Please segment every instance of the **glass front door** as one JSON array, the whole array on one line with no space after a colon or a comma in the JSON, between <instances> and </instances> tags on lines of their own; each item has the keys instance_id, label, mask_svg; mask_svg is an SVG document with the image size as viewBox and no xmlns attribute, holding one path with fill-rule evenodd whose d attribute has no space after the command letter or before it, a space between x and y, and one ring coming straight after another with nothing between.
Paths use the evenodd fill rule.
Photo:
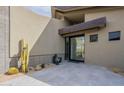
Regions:
<instances>
[{"instance_id":1,"label":"glass front door","mask_svg":"<svg viewBox=\"0 0 124 93\"><path fill-rule=\"evenodd\" d=\"M70 60L79 61L84 61L84 36L77 36L73 37L70 37Z\"/></svg>"}]
</instances>

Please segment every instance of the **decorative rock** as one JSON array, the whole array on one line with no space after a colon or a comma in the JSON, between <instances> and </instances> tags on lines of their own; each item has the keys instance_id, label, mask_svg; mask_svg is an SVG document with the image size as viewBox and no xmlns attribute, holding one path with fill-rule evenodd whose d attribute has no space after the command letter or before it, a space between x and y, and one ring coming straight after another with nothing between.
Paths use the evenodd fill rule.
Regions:
<instances>
[{"instance_id":1,"label":"decorative rock","mask_svg":"<svg viewBox=\"0 0 124 93\"><path fill-rule=\"evenodd\" d=\"M42 64L42 68L48 68L56 65L52 64Z\"/></svg>"},{"instance_id":2,"label":"decorative rock","mask_svg":"<svg viewBox=\"0 0 124 93\"><path fill-rule=\"evenodd\" d=\"M34 67L29 67L29 71L35 71Z\"/></svg>"},{"instance_id":3,"label":"decorative rock","mask_svg":"<svg viewBox=\"0 0 124 93\"><path fill-rule=\"evenodd\" d=\"M45 68L45 64L41 64L41 67L44 68Z\"/></svg>"},{"instance_id":4,"label":"decorative rock","mask_svg":"<svg viewBox=\"0 0 124 93\"><path fill-rule=\"evenodd\" d=\"M38 71L42 69L41 65L37 65L35 68L35 71Z\"/></svg>"}]
</instances>

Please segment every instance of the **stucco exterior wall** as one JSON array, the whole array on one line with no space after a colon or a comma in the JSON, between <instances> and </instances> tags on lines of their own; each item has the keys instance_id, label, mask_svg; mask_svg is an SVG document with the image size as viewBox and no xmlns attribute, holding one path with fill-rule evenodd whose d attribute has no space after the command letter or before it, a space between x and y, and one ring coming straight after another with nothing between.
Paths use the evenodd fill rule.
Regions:
<instances>
[{"instance_id":1,"label":"stucco exterior wall","mask_svg":"<svg viewBox=\"0 0 124 93\"><path fill-rule=\"evenodd\" d=\"M106 28L104 28L98 31L90 32L86 32L85 39L86 43L85 41L85 62L88 63L93 64L97 64L109 67L117 67L124 68L124 18L123 20L124 14L124 9L118 9L120 10L116 9L118 10L113 10L97 12L93 11L95 12L85 14L85 21L87 21L95 19L100 17L104 17L104 15L107 19L107 23ZM115 41L109 41L108 38L108 32L112 32L114 31L121 31L121 40ZM94 33L98 33L98 42L89 42L89 35L94 34Z\"/></svg>"},{"instance_id":2,"label":"stucco exterior wall","mask_svg":"<svg viewBox=\"0 0 124 93\"><path fill-rule=\"evenodd\" d=\"M29 45L29 50L31 50L31 49L37 40L40 35L40 33L41 35L43 31L50 20L50 18L48 17L38 15L29 10L28 10L23 7L10 7L10 56L12 57L18 54L18 50L19 40L24 39L25 39L25 40Z\"/></svg>"},{"instance_id":3,"label":"stucco exterior wall","mask_svg":"<svg viewBox=\"0 0 124 93\"><path fill-rule=\"evenodd\" d=\"M64 43L64 38L61 37L58 33L58 29L63 27L65 24L65 22L57 19L51 19L45 28L42 33L37 40L31 50L31 55L42 55L53 54L57 53L58 54L64 53L65 49L64 51L65 48L64 47L65 41Z\"/></svg>"},{"instance_id":4,"label":"stucco exterior wall","mask_svg":"<svg viewBox=\"0 0 124 93\"><path fill-rule=\"evenodd\" d=\"M23 39L22 38L26 40L26 41L29 45L30 56L30 63L37 64L41 62L47 62L52 60L51 58L55 53L60 54L60 55L64 53L64 39L60 36L58 34L58 29L63 27L69 24L66 21L62 20L55 19L48 17L36 14L31 11L27 10L23 7L11 7L10 10L10 55L11 57L15 57L18 55L19 47L19 40Z\"/></svg>"},{"instance_id":5,"label":"stucco exterior wall","mask_svg":"<svg viewBox=\"0 0 124 93\"><path fill-rule=\"evenodd\" d=\"M0 47L0 73L6 72L7 68L8 70L9 62L9 46L8 48L9 42L9 7L5 6L0 6L0 44L1 42Z\"/></svg>"}]
</instances>

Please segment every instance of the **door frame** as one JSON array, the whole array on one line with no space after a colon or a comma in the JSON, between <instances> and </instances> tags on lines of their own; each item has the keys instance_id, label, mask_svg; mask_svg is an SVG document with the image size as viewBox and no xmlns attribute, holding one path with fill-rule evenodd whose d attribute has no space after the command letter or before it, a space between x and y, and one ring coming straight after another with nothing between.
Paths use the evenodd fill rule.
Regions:
<instances>
[{"instance_id":1,"label":"door frame","mask_svg":"<svg viewBox=\"0 0 124 93\"><path fill-rule=\"evenodd\" d=\"M72 62L83 62L84 64L85 56L85 34L82 34L82 35L78 35L66 37L67 38L69 39L69 47L68 45L69 49L68 51L69 53L68 52L69 56L68 54L69 58L66 60L68 60ZM71 59L71 38L77 37L81 37L82 36L84 37L84 60L81 60ZM66 39L65 42L65 47L67 47L66 44ZM65 48L65 52L66 54L66 50Z\"/></svg>"}]
</instances>

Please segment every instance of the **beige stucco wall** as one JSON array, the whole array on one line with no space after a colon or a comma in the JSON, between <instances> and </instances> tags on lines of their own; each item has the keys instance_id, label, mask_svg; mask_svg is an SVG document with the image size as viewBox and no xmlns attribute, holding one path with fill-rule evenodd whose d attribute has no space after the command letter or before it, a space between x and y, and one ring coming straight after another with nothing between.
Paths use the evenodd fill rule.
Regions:
<instances>
[{"instance_id":1,"label":"beige stucco wall","mask_svg":"<svg viewBox=\"0 0 124 93\"><path fill-rule=\"evenodd\" d=\"M9 42L9 7L5 6L0 6L0 44L1 42L0 47L0 74L7 71L9 64L8 60L9 61L10 60L9 57L9 50L8 52L9 48L8 50L9 46L8 48Z\"/></svg>"},{"instance_id":2,"label":"beige stucco wall","mask_svg":"<svg viewBox=\"0 0 124 93\"><path fill-rule=\"evenodd\" d=\"M85 61L86 63L97 64L110 67L119 67L124 68L124 18L123 20L124 14L124 9L121 9L117 10L103 11L99 12L87 13L85 16L85 20L87 21L92 20L97 18L106 16L107 20L107 24L106 28L102 29L98 31L92 32L87 32L85 36ZM113 31L121 31L121 40L117 41L108 41L108 32L112 32ZM98 33L98 42L94 42L94 43L89 42L89 35L91 34L95 34L93 33Z\"/></svg>"},{"instance_id":3,"label":"beige stucco wall","mask_svg":"<svg viewBox=\"0 0 124 93\"><path fill-rule=\"evenodd\" d=\"M64 39L60 36L58 34L58 28L63 27L67 25L63 20L52 19L49 17L38 15L28 10L27 10L23 7L11 7L10 10L10 43L10 53L11 57L17 54L18 52L18 46L19 40L23 38L27 41L29 45L29 49L31 53L31 55L42 55L46 54L63 53L64 51Z\"/></svg>"},{"instance_id":4,"label":"beige stucco wall","mask_svg":"<svg viewBox=\"0 0 124 93\"><path fill-rule=\"evenodd\" d=\"M55 19L51 19L47 26L46 27L43 32L37 40L37 42L35 42L35 44L31 50L31 54L34 55L42 55L53 54L57 53L58 54L63 54L64 52L64 48L65 50L64 45L65 45L64 41L64 37L63 39L58 33L58 29L63 27L65 24L65 23L66 22Z\"/></svg>"}]
</instances>

